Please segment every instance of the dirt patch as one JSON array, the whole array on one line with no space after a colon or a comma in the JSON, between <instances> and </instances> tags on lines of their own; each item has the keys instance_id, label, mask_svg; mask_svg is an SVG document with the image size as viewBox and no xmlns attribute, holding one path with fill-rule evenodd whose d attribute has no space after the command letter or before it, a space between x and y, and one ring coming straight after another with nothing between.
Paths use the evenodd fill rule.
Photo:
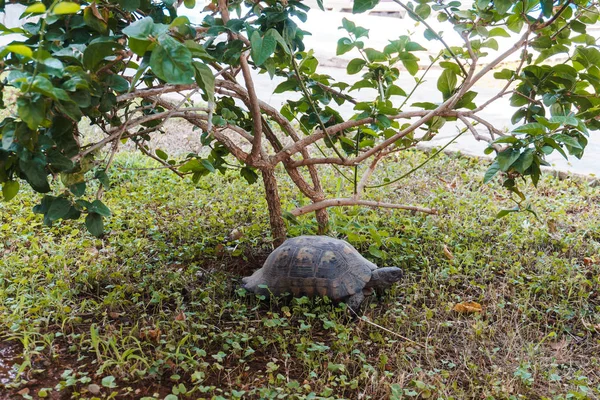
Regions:
<instances>
[{"instance_id":1,"label":"dirt patch","mask_svg":"<svg viewBox=\"0 0 600 400\"><path fill-rule=\"evenodd\" d=\"M23 358L21 356L22 352L20 348L17 344L4 342L0 342L0 389L2 388L7 384L11 383L17 377L17 366L23 362Z\"/></svg>"}]
</instances>

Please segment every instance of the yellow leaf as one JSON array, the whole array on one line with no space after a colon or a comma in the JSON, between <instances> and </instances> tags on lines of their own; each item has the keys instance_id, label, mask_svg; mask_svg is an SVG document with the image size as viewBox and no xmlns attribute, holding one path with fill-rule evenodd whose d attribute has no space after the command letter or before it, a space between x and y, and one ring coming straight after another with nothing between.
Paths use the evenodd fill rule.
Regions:
<instances>
[{"instance_id":1,"label":"yellow leaf","mask_svg":"<svg viewBox=\"0 0 600 400\"><path fill-rule=\"evenodd\" d=\"M464 303L460 303L456 304L453 308L453 311L460 313L464 313L466 314L482 312L482 306L479 304L475 302L462 302Z\"/></svg>"},{"instance_id":2,"label":"yellow leaf","mask_svg":"<svg viewBox=\"0 0 600 400\"><path fill-rule=\"evenodd\" d=\"M37 2L32 4L26 8L23 14L41 14L45 12L46 12L46 6L41 2Z\"/></svg>"},{"instance_id":3,"label":"yellow leaf","mask_svg":"<svg viewBox=\"0 0 600 400\"><path fill-rule=\"evenodd\" d=\"M453 254L448 248L446 245L444 245L443 250L446 257L447 258L450 260L452 260L454 259L454 255Z\"/></svg>"},{"instance_id":4,"label":"yellow leaf","mask_svg":"<svg viewBox=\"0 0 600 400\"><path fill-rule=\"evenodd\" d=\"M80 9L80 5L76 3L72 2L60 2L51 10L53 14L58 15L70 14L74 14L78 12Z\"/></svg>"},{"instance_id":5,"label":"yellow leaf","mask_svg":"<svg viewBox=\"0 0 600 400\"><path fill-rule=\"evenodd\" d=\"M6 46L6 49L11 52L22 55L26 57L32 58L33 57L33 53L31 49L27 46L23 45L18 45L14 44L16 45L10 45Z\"/></svg>"}]
</instances>

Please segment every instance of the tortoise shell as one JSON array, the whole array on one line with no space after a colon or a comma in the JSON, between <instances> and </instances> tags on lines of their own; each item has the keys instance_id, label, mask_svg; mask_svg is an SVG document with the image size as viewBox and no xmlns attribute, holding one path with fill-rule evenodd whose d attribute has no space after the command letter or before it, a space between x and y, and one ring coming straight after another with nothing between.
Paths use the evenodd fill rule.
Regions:
<instances>
[{"instance_id":1,"label":"tortoise shell","mask_svg":"<svg viewBox=\"0 0 600 400\"><path fill-rule=\"evenodd\" d=\"M323 236L302 236L289 239L271 253L262 267L251 276L243 279L244 287L248 290L263 295L291 293L295 296L327 296L333 300L341 300L360 292L371 279L372 271L378 267L361 256L355 248L345 241Z\"/></svg>"}]
</instances>

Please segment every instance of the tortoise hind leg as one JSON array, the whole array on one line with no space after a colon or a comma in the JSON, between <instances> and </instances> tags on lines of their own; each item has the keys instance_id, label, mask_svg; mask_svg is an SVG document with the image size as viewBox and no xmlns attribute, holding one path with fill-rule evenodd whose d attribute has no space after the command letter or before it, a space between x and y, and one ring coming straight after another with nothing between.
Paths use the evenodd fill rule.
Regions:
<instances>
[{"instance_id":1,"label":"tortoise hind leg","mask_svg":"<svg viewBox=\"0 0 600 400\"><path fill-rule=\"evenodd\" d=\"M360 307L365 298L364 294L360 290L359 292L349 297L346 302L347 306L353 311L357 314L360 314Z\"/></svg>"}]
</instances>

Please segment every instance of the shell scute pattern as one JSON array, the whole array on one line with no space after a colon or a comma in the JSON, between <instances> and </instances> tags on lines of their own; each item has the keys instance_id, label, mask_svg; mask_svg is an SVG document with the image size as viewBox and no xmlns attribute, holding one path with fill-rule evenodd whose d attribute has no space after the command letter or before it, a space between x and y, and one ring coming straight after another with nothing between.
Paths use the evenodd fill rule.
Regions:
<instances>
[{"instance_id":1,"label":"shell scute pattern","mask_svg":"<svg viewBox=\"0 0 600 400\"><path fill-rule=\"evenodd\" d=\"M333 299L342 299L361 291L370 279L372 271L377 267L362 257L353 247L342 241L326 238L320 240L304 237L298 237L289 240L272 253L261 270L261 275L271 292L278 295L289 292L296 296L327 296Z\"/></svg>"}]
</instances>

